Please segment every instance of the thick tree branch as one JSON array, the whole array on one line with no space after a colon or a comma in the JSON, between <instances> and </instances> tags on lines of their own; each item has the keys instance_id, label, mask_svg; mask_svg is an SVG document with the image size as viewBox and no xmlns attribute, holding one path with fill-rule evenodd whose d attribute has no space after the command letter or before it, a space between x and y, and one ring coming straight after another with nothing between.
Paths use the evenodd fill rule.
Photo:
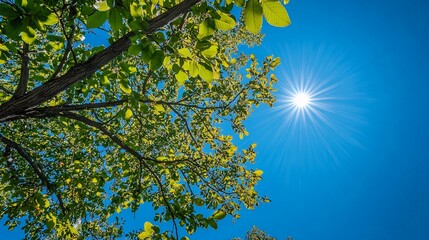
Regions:
<instances>
[{"instance_id":1,"label":"thick tree branch","mask_svg":"<svg viewBox=\"0 0 429 240\"><path fill-rule=\"evenodd\" d=\"M42 182L43 185L45 185L49 192L55 194L58 200L60 207L64 214L65 212L66 214L66 208L64 204L61 196L52 185L47 178L40 168L33 160L29 153L20 145L12 140L7 138L1 134L0 135L0 140L7 145L15 149L21 157L23 157L27 162L31 166L38 177Z\"/></svg>"},{"instance_id":2,"label":"thick tree branch","mask_svg":"<svg viewBox=\"0 0 429 240\"><path fill-rule=\"evenodd\" d=\"M14 93L14 98L19 97L25 94L27 90L27 88L29 77L29 58L28 54L29 50L29 45L26 43L24 43L21 55L22 61L21 59L20 79L17 87Z\"/></svg>"},{"instance_id":3,"label":"thick tree branch","mask_svg":"<svg viewBox=\"0 0 429 240\"><path fill-rule=\"evenodd\" d=\"M18 113L28 109L36 107L45 102L51 99L72 85L89 77L103 66L107 64L128 49L131 43L131 37L135 35L135 32L129 32L105 49L84 62L76 65L69 69L69 71L63 75L52 79L22 96L8 101L0 106L0 119L1 119L11 114ZM202 0L185 0L163 13L149 21L149 26L145 33L150 34L156 31L176 18L180 15L185 13L194 5Z\"/></svg>"}]
</instances>

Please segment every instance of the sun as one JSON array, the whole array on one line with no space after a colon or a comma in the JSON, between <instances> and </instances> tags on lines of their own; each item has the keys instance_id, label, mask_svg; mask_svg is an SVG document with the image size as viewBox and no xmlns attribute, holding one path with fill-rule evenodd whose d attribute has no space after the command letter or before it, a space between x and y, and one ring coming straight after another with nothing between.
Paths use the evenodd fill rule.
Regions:
<instances>
[{"instance_id":1,"label":"sun","mask_svg":"<svg viewBox=\"0 0 429 240\"><path fill-rule=\"evenodd\" d=\"M299 92L294 95L292 100L294 105L298 108L304 108L308 107L311 102L311 98L310 95L304 92Z\"/></svg>"}]
</instances>

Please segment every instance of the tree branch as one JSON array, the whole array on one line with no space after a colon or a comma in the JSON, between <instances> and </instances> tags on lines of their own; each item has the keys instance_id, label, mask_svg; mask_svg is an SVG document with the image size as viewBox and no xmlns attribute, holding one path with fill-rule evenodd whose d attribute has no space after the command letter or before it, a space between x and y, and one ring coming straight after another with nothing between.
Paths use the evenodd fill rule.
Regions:
<instances>
[{"instance_id":1,"label":"tree branch","mask_svg":"<svg viewBox=\"0 0 429 240\"><path fill-rule=\"evenodd\" d=\"M4 103L0 106L0 119L1 119L11 114L18 113L28 109L33 108L51 99L72 85L89 77L103 66L107 64L128 49L131 43L131 37L137 34L134 32L129 32L105 49L91 57L85 62L77 64L68 70L69 71L63 75L49 80L43 84L24 95L8 101ZM187 11L201 0L185 0L149 21L149 26L145 33L150 34L156 31Z\"/></svg>"},{"instance_id":2,"label":"tree branch","mask_svg":"<svg viewBox=\"0 0 429 240\"><path fill-rule=\"evenodd\" d=\"M179 117L180 118L181 118L184 123L187 130L191 138L195 145L196 148L198 145L198 143L194 137L192 133L186 118L179 112L176 109L169 105L166 105L175 112Z\"/></svg>"},{"instance_id":3,"label":"tree branch","mask_svg":"<svg viewBox=\"0 0 429 240\"><path fill-rule=\"evenodd\" d=\"M33 160L29 153L20 145L12 140L7 138L1 134L0 135L0 140L7 145L15 149L21 157L23 157L30 165L33 169L36 174L42 182L43 185L45 185L49 192L55 194L59 202L60 207L63 212L66 213L66 208L63 202L61 195L58 193L56 191L52 185L39 167Z\"/></svg>"},{"instance_id":4,"label":"tree branch","mask_svg":"<svg viewBox=\"0 0 429 240\"><path fill-rule=\"evenodd\" d=\"M57 77L57 76L62 70L68 58L71 51L75 64L77 64L77 59L73 50L72 42L74 37L74 35L76 28L76 27L73 21L73 23L70 35L68 36L66 35L66 31L63 23L61 19L60 22L60 23L63 33L66 37L66 43L67 45L63 56L58 66L53 74L50 79L53 79Z\"/></svg>"},{"instance_id":5,"label":"tree branch","mask_svg":"<svg viewBox=\"0 0 429 240\"><path fill-rule=\"evenodd\" d=\"M166 204L167 209L170 213L173 221L174 227L176 231L176 236L178 240L178 230L174 212L165 194L165 191L161 180L155 172L151 167L145 160L152 160L145 157L135 150L126 144L101 124L83 116L74 113L68 112L59 114L62 116L79 121L89 126L91 126L99 130L105 134L114 142L123 149L139 160L140 166L145 167L154 178L160 190L162 197ZM139 182L142 178L142 174L140 170L139 177Z\"/></svg>"},{"instance_id":6,"label":"tree branch","mask_svg":"<svg viewBox=\"0 0 429 240\"><path fill-rule=\"evenodd\" d=\"M13 92L4 87L0 85L0 90L1 90L8 94L13 95Z\"/></svg>"},{"instance_id":7,"label":"tree branch","mask_svg":"<svg viewBox=\"0 0 429 240\"><path fill-rule=\"evenodd\" d=\"M29 49L29 45L26 43L24 43L21 55L22 61L21 60L20 79L18 85L18 86L15 91L13 96L14 98L19 97L25 94L26 93L29 77L29 59L28 55Z\"/></svg>"}]
</instances>

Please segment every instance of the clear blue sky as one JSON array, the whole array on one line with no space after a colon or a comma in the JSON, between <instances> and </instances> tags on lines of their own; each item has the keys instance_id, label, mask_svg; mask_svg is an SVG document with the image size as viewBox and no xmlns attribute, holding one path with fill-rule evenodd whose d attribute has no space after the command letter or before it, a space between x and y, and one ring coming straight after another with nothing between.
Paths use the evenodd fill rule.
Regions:
<instances>
[{"instance_id":1,"label":"clear blue sky","mask_svg":"<svg viewBox=\"0 0 429 240\"><path fill-rule=\"evenodd\" d=\"M414 0L406 1L390 0L368 1L346 0L291 0L287 8L293 23L289 28L280 29L264 25L263 32L267 34L262 47L253 50L260 56L273 54L282 56L282 69L299 65L291 60L299 58L301 54L314 55L313 49L331 49L322 53L321 58L325 63L336 57L335 52L342 56L339 66L352 69L351 81L342 71L337 77L345 77L343 88L335 92L343 96L355 91L352 100L342 103L342 107L354 109L351 119L334 114L330 115L346 127L341 128L342 137L325 129L318 135L304 134L300 136L290 134L290 130L282 122L284 118L281 112L263 109L257 110L248 124L250 135L245 141L258 141L258 167L264 170L264 180L258 186L259 191L270 196L272 203L262 205L254 211L242 211L242 218L233 224L229 218L224 219L217 230L199 230L190 238L213 240L243 236L252 225L256 225L268 233L282 240L291 234L296 240L389 239L429 239L429 91L429 2ZM279 68L280 87L285 85ZM328 155L324 142L333 149ZM319 66L317 60L310 66ZM357 140L353 144L350 139Z\"/></svg>"},{"instance_id":2,"label":"clear blue sky","mask_svg":"<svg viewBox=\"0 0 429 240\"><path fill-rule=\"evenodd\" d=\"M353 80L344 82L358 93L355 101L349 101L344 105L359 109L360 122L345 122L357 131L344 131L348 135L336 143L330 139L334 157L325 156L325 151L318 142L332 135L307 138L313 144L299 144L307 134L293 140L285 127L278 127L282 118L278 112L263 111L262 116L270 119L261 124L261 114L255 113L255 118L248 123L252 137L258 142L258 165L265 171L264 180L259 186L260 191L269 195L273 202L262 206L254 211L243 212L241 220L234 224L225 219L217 231L196 232L195 239L226 239L230 237L243 235L253 224L282 240L291 234L296 240L387 239L429 239L429 85L429 3L425 1L415 1L382 0L378 1L334 0L299 0L290 2L287 8L293 24L282 30L264 25L263 31L267 34L262 47L257 51L259 55L281 54L283 64L282 68L301 64L293 61L300 52L312 56L311 49L328 48L344 57L341 63L353 69L354 75ZM359 144L348 144L344 138L357 138ZM321 57L327 61L335 55L331 53ZM282 50L282 45L290 50L290 56Z\"/></svg>"}]
</instances>

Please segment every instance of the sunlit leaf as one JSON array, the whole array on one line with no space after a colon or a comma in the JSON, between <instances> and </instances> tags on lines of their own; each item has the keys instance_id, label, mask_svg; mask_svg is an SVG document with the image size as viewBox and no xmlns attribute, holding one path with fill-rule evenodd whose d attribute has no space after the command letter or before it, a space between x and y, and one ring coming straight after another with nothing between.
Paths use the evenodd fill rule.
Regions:
<instances>
[{"instance_id":1,"label":"sunlit leaf","mask_svg":"<svg viewBox=\"0 0 429 240\"><path fill-rule=\"evenodd\" d=\"M262 17L263 13L262 8L258 0L248 0L245 7L244 14L244 20L246 28L251 32L256 33L258 33L262 25Z\"/></svg>"},{"instance_id":2,"label":"sunlit leaf","mask_svg":"<svg viewBox=\"0 0 429 240\"><path fill-rule=\"evenodd\" d=\"M263 14L268 23L274 26L280 27L284 27L289 25L291 22L287 12L283 5L277 0L263 0L262 3Z\"/></svg>"}]
</instances>

